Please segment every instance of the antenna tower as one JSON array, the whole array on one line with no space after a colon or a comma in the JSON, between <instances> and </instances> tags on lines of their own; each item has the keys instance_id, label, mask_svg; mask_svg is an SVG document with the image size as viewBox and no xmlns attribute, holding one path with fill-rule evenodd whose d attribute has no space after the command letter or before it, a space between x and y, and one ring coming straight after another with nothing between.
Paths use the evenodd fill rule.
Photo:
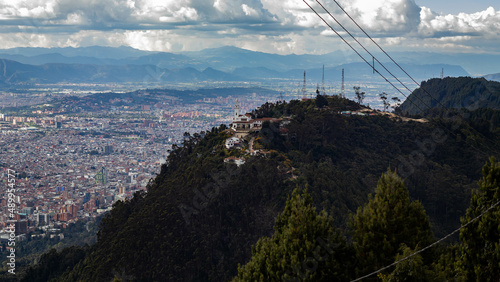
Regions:
<instances>
[{"instance_id":1,"label":"antenna tower","mask_svg":"<svg viewBox=\"0 0 500 282\"><path fill-rule=\"evenodd\" d=\"M321 93L322 95L326 95L325 87L324 82L324 65L323 65L322 80L322 84Z\"/></svg>"},{"instance_id":2,"label":"antenna tower","mask_svg":"<svg viewBox=\"0 0 500 282\"><path fill-rule=\"evenodd\" d=\"M442 68L441 75L441 79L443 79L444 75L444 68Z\"/></svg>"},{"instance_id":3,"label":"antenna tower","mask_svg":"<svg viewBox=\"0 0 500 282\"><path fill-rule=\"evenodd\" d=\"M344 77L344 69L342 69L342 78L341 91L340 96L343 98L345 98L344 91L345 93Z\"/></svg>"},{"instance_id":4,"label":"antenna tower","mask_svg":"<svg viewBox=\"0 0 500 282\"><path fill-rule=\"evenodd\" d=\"M303 85L302 90L303 98L307 98L306 95L306 71L304 71Z\"/></svg>"}]
</instances>

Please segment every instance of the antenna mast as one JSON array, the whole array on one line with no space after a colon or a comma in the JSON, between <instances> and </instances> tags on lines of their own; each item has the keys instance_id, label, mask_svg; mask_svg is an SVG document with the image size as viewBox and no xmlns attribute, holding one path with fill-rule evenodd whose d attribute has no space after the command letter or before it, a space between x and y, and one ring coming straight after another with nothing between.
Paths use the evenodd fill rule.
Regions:
<instances>
[{"instance_id":1,"label":"antenna mast","mask_svg":"<svg viewBox=\"0 0 500 282\"><path fill-rule=\"evenodd\" d=\"M303 98L306 98L306 71L304 71L303 85L302 90Z\"/></svg>"},{"instance_id":2,"label":"antenna mast","mask_svg":"<svg viewBox=\"0 0 500 282\"><path fill-rule=\"evenodd\" d=\"M341 91L340 96L343 98L345 98L344 91L345 93L344 77L344 69L342 69L342 80Z\"/></svg>"},{"instance_id":3,"label":"antenna mast","mask_svg":"<svg viewBox=\"0 0 500 282\"><path fill-rule=\"evenodd\" d=\"M322 95L326 95L325 87L324 82L324 64L323 67L322 80L322 84L321 93Z\"/></svg>"}]
</instances>

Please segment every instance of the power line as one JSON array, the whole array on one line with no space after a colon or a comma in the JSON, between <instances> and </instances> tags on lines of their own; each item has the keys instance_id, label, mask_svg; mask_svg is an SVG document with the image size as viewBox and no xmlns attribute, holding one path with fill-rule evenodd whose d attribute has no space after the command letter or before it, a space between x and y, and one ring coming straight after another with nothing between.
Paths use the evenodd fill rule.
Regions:
<instances>
[{"instance_id":1,"label":"power line","mask_svg":"<svg viewBox=\"0 0 500 282\"><path fill-rule=\"evenodd\" d=\"M306 2L306 0L303 0L304 3L322 20L327 26L351 48L363 61L371 67L372 67L368 61L341 35L322 17L319 14L315 9ZM402 95L406 98L408 98L405 94L390 81L382 74L376 69L374 69L375 72L379 74L382 78L394 88ZM423 111L418 105L414 104L417 108L423 112Z\"/></svg>"},{"instance_id":2,"label":"power line","mask_svg":"<svg viewBox=\"0 0 500 282\"><path fill-rule=\"evenodd\" d=\"M380 50L395 64L411 79L412 79L415 84L417 84L417 86L421 87L419 83L400 66L384 49L367 33L345 10L336 0L333 0L336 4L353 22Z\"/></svg>"},{"instance_id":3,"label":"power line","mask_svg":"<svg viewBox=\"0 0 500 282\"><path fill-rule=\"evenodd\" d=\"M352 282L358 281L376 274L400 263L408 259L429 249L447 239L480 218L485 214L500 204L500 201L498 201L480 214L468 222L464 224L459 228L450 233L439 240L423 248L418 251L376 271L351 281ZM412 103L423 112L423 110L416 104L409 100L407 96L403 94L399 88L398 88L383 75L379 71L375 69L374 62L372 66L351 44L350 44L310 5L304 0L303 1L326 25L339 37L366 63L385 80ZM444 108L446 108L441 102L432 97L432 95L418 83L394 60L362 29L338 3L336 0L333 0L348 16L387 56L431 98L431 104L428 108L432 108L432 98ZM316 2L350 35L370 56L371 53L346 29L336 19L318 0ZM411 92L406 86L389 71L385 67L383 68L387 71L407 89ZM378 62L383 66L376 58L372 55L373 60ZM417 98L426 106L427 106L418 96Z\"/></svg>"},{"instance_id":4,"label":"power line","mask_svg":"<svg viewBox=\"0 0 500 282\"><path fill-rule=\"evenodd\" d=\"M431 104L429 108L433 107L432 106L432 100L435 100L442 108L446 108L440 101L436 99L424 88L423 89L420 83L419 83L407 72L385 51L364 29L352 18L338 2L337 0L333 0L336 4L351 20L375 45L402 71L421 89L431 98ZM318 0L315 1L317 2L321 5Z\"/></svg>"},{"instance_id":5,"label":"power line","mask_svg":"<svg viewBox=\"0 0 500 282\"><path fill-rule=\"evenodd\" d=\"M498 201L480 214L463 225L459 228L450 233L439 240L425 247L418 251L399 260L378 270L366 275L351 281L351 282L355 282L371 276L376 274L387 269L400 263L407 259L412 257L438 244L452 236L456 233L470 224L480 218L485 214L500 204L500 201Z\"/></svg>"},{"instance_id":6,"label":"power line","mask_svg":"<svg viewBox=\"0 0 500 282\"><path fill-rule=\"evenodd\" d=\"M411 93L412 91L394 75L372 54L338 21L318 0L315 1L335 20L335 22L343 28L343 30L351 36L373 59L373 63L372 65L352 46L322 17L304 0L303 0L314 13L338 36L360 57L373 69L373 71L378 73L382 77L411 103L421 111L424 112L420 106L419 106L407 96L376 69L375 68L375 60L394 78L402 85ZM432 100L435 100L443 109L447 109L441 102L436 99L424 88L418 83L375 41L368 34L342 7L338 2L334 0L335 2L348 17L362 30L369 39L375 44L409 77L419 86L421 90L431 98L430 105L428 105L424 102L420 96L414 95L425 107L432 108ZM472 128L475 132L484 138L487 142L492 144L496 147L496 143L486 138L483 134ZM448 130L451 134L457 136L449 130ZM475 146L471 146L478 150ZM461 116L462 120L464 118Z\"/></svg>"},{"instance_id":7,"label":"power line","mask_svg":"<svg viewBox=\"0 0 500 282\"><path fill-rule=\"evenodd\" d=\"M381 65L391 76L395 79L405 88L410 92L411 95L412 91L390 71L386 68L384 64L377 59L371 52L367 50L363 44L352 35L352 33L347 30L330 12L317 0L316 1L325 11L344 31L350 35L350 37L354 40L371 56L373 60L372 66L374 73L375 71L375 61ZM420 101L425 105L423 106L427 106L424 102L424 101L420 99Z\"/></svg>"}]
</instances>

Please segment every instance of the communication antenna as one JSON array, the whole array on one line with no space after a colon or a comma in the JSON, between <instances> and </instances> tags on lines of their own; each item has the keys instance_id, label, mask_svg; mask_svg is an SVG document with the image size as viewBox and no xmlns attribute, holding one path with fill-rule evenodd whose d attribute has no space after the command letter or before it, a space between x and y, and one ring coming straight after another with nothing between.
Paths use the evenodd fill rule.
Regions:
<instances>
[{"instance_id":1,"label":"communication antenna","mask_svg":"<svg viewBox=\"0 0 500 282\"><path fill-rule=\"evenodd\" d=\"M322 95L326 95L324 80L324 64L323 66L322 80L322 84L321 93Z\"/></svg>"},{"instance_id":2,"label":"communication antenna","mask_svg":"<svg viewBox=\"0 0 500 282\"><path fill-rule=\"evenodd\" d=\"M345 93L344 75L344 67L342 70L342 78L341 91L340 96L343 98L345 98L344 91Z\"/></svg>"},{"instance_id":3,"label":"communication antenna","mask_svg":"<svg viewBox=\"0 0 500 282\"><path fill-rule=\"evenodd\" d=\"M303 84L302 90L303 98L306 98L306 71L304 71Z\"/></svg>"},{"instance_id":4,"label":"communication antenna","mask_svg":"<svg viewBox=\"0 0 500 282\"><path fill-rule=\"evenodd\" d=\"M444 75L444 68L442 68L441 75L441 79L443 79Z\"/></svg>"}]
</instances>

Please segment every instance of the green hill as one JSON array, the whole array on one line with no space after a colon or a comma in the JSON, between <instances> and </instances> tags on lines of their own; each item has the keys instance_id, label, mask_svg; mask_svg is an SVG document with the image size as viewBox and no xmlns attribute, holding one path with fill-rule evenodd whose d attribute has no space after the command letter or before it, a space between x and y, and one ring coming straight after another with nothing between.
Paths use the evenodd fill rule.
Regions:
<instances>
[{"instance_id":1,"label":"green hill","mask_svg":"<svg viewBox=\"0 0 500 282\"><path fill-rule=\"evenodd\" d=\"M71 252L49 255L45 259L53 264L41 263L26 274L23 281L44 281L50 277L60 281L109 281L114 278L125 281L227 281L236 276L239 264L243 265L250 260L252 247L262 236L272 236L276 216L284 209L287 198L296 187L307 187L315 206L328 212L334 227L347 233L349 216L369 200L368 194L373 193L380 175L390 168L402 176L412 200L420 200L429 216L435 236L440 237L457 228L469 204L471 192L481 175L481 168L491 155L500 157L498 148L499 132L493 125L484 129L486 134L480 134L466 122L458 124L439 119L428 122L405 121L384 115L340 115L340 111L354 111L361 108L357 103L336 97L327 97L325 107L311 100L263 105L252 113L260 117L286 117L280 124L265 122L261 131L247 137L247 142L254 137L253 148L265 150L262 154L250 155L247 143L244 149L225 149L224 142L231 132L224 126L191 136L186 134L183 144L173 148L159 175L149 184L147 193L136 193L132 199L117 203L101 224L97 243L85 252L85 257L56 268L57 262L71 256ZM239 167L223 161L229 156L245 158L245 163ZM76 249L74 257L80 257L80 251Z\"/></svg>"},{"instance_id":2,"label":"green hill","mask_svg":"<svg viewBox=\"0 0 500 282\"><path fill-rule=\"evenodd\" d=\"M456 77L447 77L443 79L431 79L421 83L421 87L417 89L405 100L400 109L403 113L407 113L411 115L424 114L434 108L459 109L464 108L471 111L481 108L487 108L500 110L500 82L490 81L483 78Z\"/></svg>"}]
</instances>

